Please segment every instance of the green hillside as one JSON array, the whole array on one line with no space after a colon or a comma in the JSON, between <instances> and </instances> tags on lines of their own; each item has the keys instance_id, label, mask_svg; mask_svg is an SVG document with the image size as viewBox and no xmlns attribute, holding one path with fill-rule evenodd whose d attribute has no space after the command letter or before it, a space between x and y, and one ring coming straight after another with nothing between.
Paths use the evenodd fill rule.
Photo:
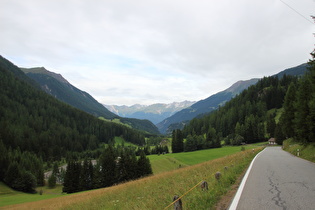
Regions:
<instances>
[{"instance_id":1,"label":"green hillside","mask_svg":"<svg viewBox=\"0 0 315 210\"><path fill-rule=\"evenodd\" d=\"M2 57L0 57L0 166L0 181L3 181L15 189L28 192L34 192L36 186L43 185L43 164L47 165L53 161L60 161L63 159L99 158L100 153L99 150L101 143L110 143L116 136L120 136L126 140L138 145L145 145L145 139L143 133L138 131L116 123L102 121L87 113L72 107L63 103L39 89L20 69L10 62Z\"/></svg>"},{"instance_id":2,"label":"green hillside","mask_svg":"<svg viewBox=\"0 0 315 210\"><path fill-rule=\"evenodd\" d=\"M40 68L21 68L22 71L26 73L26 75L35 81L39 84L42 90L63 102L81 110L91 114L97 117L103 117L107 119L119 119L123 124L128 125L135 129L144 131L148 133L159 134L157 127L153 123L148 120L143 120L131 118L123 118L111 112L101 104L97 101L88 93L79 89L72 85L65 79L62 76L62 75L51 72L42 67Z\"/></svg>"}]
</instances>

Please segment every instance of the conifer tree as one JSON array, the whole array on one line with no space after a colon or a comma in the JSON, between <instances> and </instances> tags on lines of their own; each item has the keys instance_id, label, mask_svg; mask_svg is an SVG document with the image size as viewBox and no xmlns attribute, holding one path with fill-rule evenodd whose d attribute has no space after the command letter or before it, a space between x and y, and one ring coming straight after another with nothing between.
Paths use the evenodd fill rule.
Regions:
<instances>
[{"instance_id":1,"label":"conifer tree","mask_svg":"<svg viewBox=\"0 0 315 210\"><path fill-rule=\"evenodd\" d=\"M285 96L285 99L283 105L284 112L282 114L280 118L280 123L283 127L282 129L288 138L296 136L295 135L294 122L296 109L295 105L296 97L296 87L294 83L292 82L289 86L289 87Z\"/></svg>"},{"instance_id":2,"label":"conifer tree","mask_svg":"<svg viewBox=\"0 0 315 210\"><path fill-rule=\"evenodd\" d=\"M111 186L117 181L117 165L116 161L120 161L117 158L116 154L115 156L114 148L110 145L108 145L108 146L104 151L100 158L100 164L101 168L100 177L101 175L100 180L102 187L106 187Z\"/></svg>"},{"instance_id":3,"label":"conifer tree","mask_svg":"<svg viewBox=\"0 0 315 210\"><path fill-rule=\"evenodd\" d=\"M184 150L183 135L181 131L182 130L176 129L178 130L174 130L172 136L172 152L174 153L183 152Z\"/></svg>"},{"instance_id":4,"label":"conifer tree","mask_svg":"<svg viewBox=\"0 0 315 210\"><path fill-rule=\"evenodd\" d=\"M310 140L309 136L311 124L312 124L310 117L311 112L310 110L309 103L311 99L311 94L312 96L311 89L312 91L311 84L309 78L305 77L301 79L299 89L297 93L296 109L295 116L295 120L297 139L299 141L305 143L309 142Z\"/></svg>"},{"instance_id":5,"label":"conifer tree","mask_svg":"<svg viewBox=\"0 0 315 210\"><path fill-rule=\"evenodd\" d=\"M139 177L141 177L149 175L153 173L152 170L151 165L149 160L146 156L144 152L142 151L140 154L140 156L138 160Z\"/></svg>"}]
</instances>

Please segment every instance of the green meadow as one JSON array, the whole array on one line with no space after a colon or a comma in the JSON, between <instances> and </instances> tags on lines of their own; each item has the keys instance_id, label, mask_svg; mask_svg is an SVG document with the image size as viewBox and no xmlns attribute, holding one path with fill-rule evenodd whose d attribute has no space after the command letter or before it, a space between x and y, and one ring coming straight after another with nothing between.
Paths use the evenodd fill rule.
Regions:
<instances>
[{"instance_id":1,"label":"green meadow","mask_svg":"<svg viewBox=\"0 0 315 210\"><path fill-rule=\"evenodd\" d=\"M111 187L82 192L36 202L31 202L9 206L6 208L23 209L113 209L117 210L122 209L134 210L145 209L173 209L172 200L174 195L182 195L183 209L214 209L216 204L220 199L224 195L229 191L236 180L249 164L252 159L262 148L256 148L253 153L252 150L240 151L234 154L179 169L116 185ZM209 187L209 191L203 191L199 188L202 180L207 180ZM219 171L221 172L221 177L219 181L215 179L214 174Z\"/></svg>"},{"instance_id":2,"label":"green meadow","mask_svg":"<svg viewBox=\"0 0 315 210\"><path fill-rule=\"evenodd\" d=\"M42 190L42 195L38 194L40 193L34 194L25 193L17 191L16 191L6 186L4 183L0 182L0 207L6 206L8 205L17 204L36 201L44 200L52 198L59 197L66 194L62 194L62 188L61 184L56 186L58 187L51 189L46 186L42 187L39 187L35 190L39 191Z\"/></svg>"},{"instance_id":3,"label":"green meadow","mask_svg":"<svg viewBox=\"0 0 315 210\"><path fill-rule=\"evenodd\" d=\"M231 161L231 155L241 153L242 146L234 146L236 147L228 146L230 147L225 147L213 149L203 150L191 152L160 155L152 155L148 156L151 162L152 168L155 176L149 176L152 178L164 174L163 172L172 173L178 171L177 169L181 170L187 167L187 173L190 173L189 168L195 165L217 159L222 158ZM49 189L48 187L40 187L36 189L38 192L42 189L43 193L41 196L39 193L35 194L29 194L15 191L8 187L4 184L0 182L0 208L6 206L16 204L21 204L31 202L44 200L58 197L67 197L73 195L68 195L62 194L62 187L60 185L53 189ZM244 146L247 151L258 148L262 143L258 144ZM124 140L118 137L115 140L116 144L121 144ZM157 187L159 185L159 181L155 181L154 187ZM142 192L138 195L137 199L143 197ZM119 188L123 188L124 184L121 184ZM160 183L161 185L165 185L165 183ZM219 167L224 167L224 164ZM140 187L136 189L141 190ZM85 191L78 194L84 193L84 195ZM87 192L93 192L93 190ZM111 196L115 198L115 195ZM127 187L128 183L125 184ZM159 178L154 178L155 180Z\"/></svg>"},{"instance_id":4,"label":"green meadow","mask_svg":"<svg viewBox=\"0 0 315 210\"><path fill-rule=\"evenodd\" d=\"M148 157L150 160L154 174L158 174L164 172L174 170L180 168L197 164L207 161L212 160L230 155L240 152L242 147L245 147L246 150L255 148L261 145L266 144L266 142L262 143L254 144L242 146L229 146L218 148L189 152L160 155L149 155Z\"/></svg>"}]
</instances>

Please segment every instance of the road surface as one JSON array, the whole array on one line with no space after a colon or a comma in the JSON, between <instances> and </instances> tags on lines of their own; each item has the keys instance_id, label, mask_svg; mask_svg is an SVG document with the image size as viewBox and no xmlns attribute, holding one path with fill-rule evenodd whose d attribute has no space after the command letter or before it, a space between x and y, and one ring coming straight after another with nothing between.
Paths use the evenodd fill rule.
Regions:
<instances>
[{"instance_id":1,"label":"road surface","mask_svg":"<svg viewBox=\"0 0 315 210\"><path fill-rule=\"evenodd\" d=\"M282 150L281 147L268 147L260 153L254 161L251 170L250 170L242 192L239 199L238 204L234 207L231 205L230 209L245 210L252 210L256 209L263 210L291 209L295 210L300 209L304 209L308 210L315 209L315 164L292 155Z\"/></svg>"}]
</instances>

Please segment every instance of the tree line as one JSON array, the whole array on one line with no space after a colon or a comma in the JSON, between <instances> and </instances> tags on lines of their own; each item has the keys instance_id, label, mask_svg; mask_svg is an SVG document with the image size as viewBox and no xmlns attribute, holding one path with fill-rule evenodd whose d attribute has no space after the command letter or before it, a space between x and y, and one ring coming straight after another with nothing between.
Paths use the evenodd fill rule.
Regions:
<instances>
[{"instance_id":1,"label":"tree line","mask_svg":"<svg viewBox=\"0 0 315 210\"><path fill-rule=\"evenodd\" d=\"M184 127L182 134L178 135L178 131L173 131L173 141L178 145L178 136L182 136L179 139L186 139L182 146L175 146L175 152L179 147L181 151L189 151L220 146L220 141L224 140L225 144L238 145L242 143L253 143L266 140L271 137L276 137L277 143L282 144L283 139L294 138L297 142L306 143L315 142L315 63L314 59L315 53L311 52L312 58L308 63L308 72L304 75L300 77L283 75L280 79L276 76L269 77L265 77L258 81L256 85L253 85L232 99L223 106L205 116L191 120L189 124Z\"/></svg>"},{"instance_id":2,"label":"tree line","mask_svg":"<svg viewBox=\"0 0 315 210\"><path fill-rule=\"evenodd\" d=\"M139 157L137 158L134 150L126 148L116 148L109 145L104 151L95 165L92 164L91 160L86 159L82 162L72 160L68 162L67 169L65 173L64 179L64 183L63 192L70 193L78 192L80 191L108 187L119 183L128 181L143 177L152 174L152 170L150 162L143 151L141 152Z\"/></svg>"},{"instance_id":3,"label":"tree line","mask_svg":"<svg viewBox=\"0 0 315 210\"><path fill-rule=\"evenodd\" d=\"M35 155L27 151L22 152L20 149L13 150L10 148L8 150L0 139L0 180L7 184L10 187L16 190L25 192L34 193L36 186L44 186L44 177L43 160Z\"/></svg>"},{"instance_id":4,"label":"tree line","mask_svg":"<svg viewBox=\"0 0 315 210\"><path fill-rule=\"evenodd\" d=\"M97 149L100 143L108 143L116 136L121 136L127 141L140 145L144 145L145 141L144 134L138 131L116 123L102 121L91 115L63 103L59 101L30 84L29 79L18 68L8 61L1 57L0 63L0 137L7 148L15 149L20 148L21 151L28 151L35 154L43 159L43 161L54 160L59 160L69 152L80 152Z\"/></svg>"},{"instance_id":5,"label":"tree line","mask_svg":"<svg viewBox=\"0 0 315 210\"><path fill-rule=\"evenodd\" d=\"M277 125L276 130L276 139L279 144L282 144L282 141L288 138L294 138L298 142L305 144L315 142L315 49L311 54L312 57L308 63L309 67L308 68L309 72L304 76L296 83L291 83L286 94L283 106L283 112Z\"/></svg>"},{"instance_id":6,"label":"tree line","mask_svg":"<svg viewBox=\"0 0 315 210\"><path fill-rule=\"evenodd\" d=\"M265 77L258 81L257 84L251 86L225 104L225 105L205 116L191 120L189 124L184 127L183 132L183 136L188 140L189 138L193 145L193 149L219 147L222 140L224 140L225 144L238 145L242 143L253 143L262 141L274 136L276 124L275 117L275 111L282 108L283 103L287 90L291 83L295 84L299 81L298 77L284 75L281 79L276 76Z\"/></svg>"},{"instance_id":7,"label":"tree line","mask_svg":"<svg viewBox=\"0 0 315 210\"><path fill-rule=\"evenodd\" d=\"M113 142L114 136L121 136L127 141L131 142L138 145L145 145L145 135L141 132L116 123L100 120L93 116L63 103L42 91L38 85L30 79L16 66L7 60L0 56L0 148L1 152L0 157L0 181L4 182L14 189L29 192L33 192L36 186L41 186L44 184L43 177L43 165L66 158L68 160L84 156L89 158L99 156L100 152L100 145Z\"/></svg>"}]
</instances>

